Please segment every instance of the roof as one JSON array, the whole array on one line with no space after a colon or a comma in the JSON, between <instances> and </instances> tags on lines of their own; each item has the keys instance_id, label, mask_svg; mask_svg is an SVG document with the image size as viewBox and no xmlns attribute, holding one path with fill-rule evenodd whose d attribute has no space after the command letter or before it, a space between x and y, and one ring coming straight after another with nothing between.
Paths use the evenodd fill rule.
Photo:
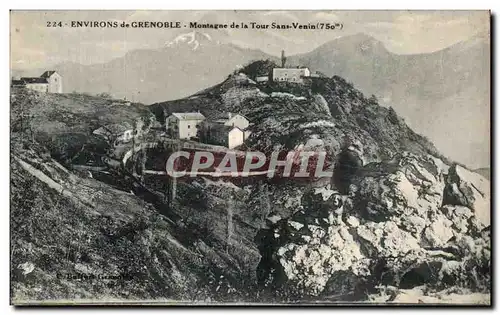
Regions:
<instances>
[{"instance_id":1,"label":"roof","mask_svg":"<svg viewBox=\"0 0 500 315\"><path fill-rule=\"evenodd\" d=\"M11 85L14 86L24 86L25 84L26 83L22 80L12 80Z\"/></svg>"},{"instance_id":2,"label":"roof","mask_svg":"<svg viewBox=\"0 0 500 315\"><path fill-rule=\"evenodd\" d=\"M28 83L35 84L47 84L48 82L46 78L36 77L24 77L20 80L23 81L28 84Z\"/></svg>"},{"instance_id":3,"label":"roof","mask_svg":"<svg viewBox=\"0 0 500 315\"><path fill-rule=\"evenodd\" d=\"M227 133L231 132L234 129L236 129L242 132L243 132L240 128L232 126L228 126L221 124L213 124L210 129L222 133L222 132Z\"/></svg>"},{"instance_id":4,"label":"roof","mask_svg":"<svg viewBox=\"0 0 500 315\"><path fill-rule=\"evenodd\" d=\"M235 117L236 116L240 116L248 120L245 116L242 115L237 113L221 112L213 112L208 115L207 114L207 119L217 122L221 122L223 123Z\"/></svg>"},{"instance_id":5,"label":"roof","mask_svg":"<svg viewBox=\"0 0 500 315\"><path fill-rule=\"evenodd\" d=\"M278 72L291 72L289 71L297 72L301 72L307 70L311 71L306 67L302 67L300 68L273 68L273 73Z\"/></svg>"},{"instance_id":6,"label":"roof","mask_svg":"<svg viewBox=\"0 0 500 315\"><path fill-rule=\"evenodd\" d=\"M189 113L172 113L172 115L180 120L204 120L205 118L206 117L202 114L198 112L191 112Z\"/></svg>"},{"instance_id":7,"label":"roof","mask_svg":"<svg viewBox=\"0 0 500 315\"><path fill-rule=\"evenodd\" d=\"M132 125L127 122L123 122L125 123L117 124L110 124L102 127L94 131L94 133L101 134L106 133L110 133L114 135L116 135L123 134L125 131L133 129Z\"/></svg>"},{"instance_id":8,"label":"roof","mask_svg":"<svg viewBox=\"0 0 500 315\"><path fill-rule=\"evenodd\" d=\"M54 74L55 73L57 72L53 70L49 71L45 71L41 76L43 78L48 78Z\"/></svg>"}]
</instances>

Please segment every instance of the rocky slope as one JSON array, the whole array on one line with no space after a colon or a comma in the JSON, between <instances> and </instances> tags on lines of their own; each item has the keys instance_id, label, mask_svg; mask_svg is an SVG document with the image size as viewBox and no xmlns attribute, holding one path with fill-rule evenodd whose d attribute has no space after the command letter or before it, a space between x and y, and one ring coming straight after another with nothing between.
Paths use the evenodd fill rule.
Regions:
<instances>
[{"instance_id":1,"label":"rocky slope","mask_svg":"<svg viewBox=\"0 0 500 315\"><path fill-rule=\"evenodd\" d=\"M252 121L252 134L247 143L248 148L265 151L302 148L325 150L338 161L346 143L359 143L363 149L360 157L365 165L352 173L343 198L342 218L332 224L328 223L328 213L336 210L334 197L339 189L334 177L331 183L300 184L290 181L271 181L252 186L247 208L240 210L251 214L246 221L259 230L255 239L262 258L257 268L257 279L261 285L271 288L269 294L287 299L317 296L334 301L359 300L380 292L380 287L394 287L403 290L425 286L429 295L451 287L464 291L482 292L482 302L488 302L490 260L489 227L490 204L489 181L442 156L426 138L414 133L394 111L380 106L375 99L369 99L340 77L314 79L303 86L280 83L257 85L252 79L260 70L249 66L219 85L186 99L153 105L153 111L160 118L174 111L198 110L207 115L217 110L242 113ZM262 67L271 67L272 63L262 63Z\"/></svg>"},{"instance_id":2,"label":"rocky slope","mask_svg":"<svg viewBox=\"0 0 500 315\"><path fill-rule=\"evenodd\" d=\"M489 181L440 155L428 140L412 131L394 110L379 106L375 99L369 99L340 77L312 79L304 85L273 83L258 85L251 79L272 62L261 62L230 75L220 84L185 99L153 105L151 109L160 123L170 112L199 110L207 116L222 111L244 114L253 124L246 148L267 152L277 149L305 149L327 151L335 166L334 179L314 182L255 178L233 182L206 178L179 181L176 201L167 205L163 200L164 179L144 177L142 182L129 176L132 170L108 167L106 177L95 172L83 173L71 169L72 154L64 154L66 146L53 150L53 136L79 131L89 138L93 129L111 121L103 121L95 114L91 105L103 101L95 98L78 101L74 96L48 96L18 93L12 101L16 128L12 129L12 245L12 274L13 300L53 299L157 299L161 300L275 302L399 302L437 301L448 302L468 296L470 303L489 303L490 284ZM143 106L113 112L116 121L147 121ZM124 275L121 279L83 281L58 277L58 273L84 275ZM78 147L89 156L108 155L110 142L107 147L87 145ZM24 115L18 109L30 108L41 115ZM358 148L355 159L348 152L354 144ZM52 130L46 126L63 124L65 129ZM145 153L151 158L160 153L153 150ZM87 107L88 113L76 114ZM94 158L84 161L94 164Z\"/></svg>"}]
</instances>

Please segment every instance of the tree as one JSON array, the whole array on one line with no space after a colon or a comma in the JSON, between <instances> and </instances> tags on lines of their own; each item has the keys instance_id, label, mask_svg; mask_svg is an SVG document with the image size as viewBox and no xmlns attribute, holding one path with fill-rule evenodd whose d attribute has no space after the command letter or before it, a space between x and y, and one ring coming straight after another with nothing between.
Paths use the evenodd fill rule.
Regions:
<instances>
[{"instance_id":1,"label":"tree","mask_svg":"<svg viewBox=\"0 0 500 315\"><path fill-rule=\"evenodd\" d=\"M247 74L250 78L254 78L258 76L264 76L269 75L272 71L272 69L277 67L276 63L268 59L266 60L262 60L254 61L248 64L244 67L242 68L240 72Z\"/></svg>"},{"instance_id":2,"label":"tree","mask_svg":"<svg viewBox=\"0 0 500 315\"><path fill-rule=\"evenodd\" d=\"M378 105L379 103L377 98L373 93L368 100L369 104L374 105Z\"/></svg>"}]
</instances>

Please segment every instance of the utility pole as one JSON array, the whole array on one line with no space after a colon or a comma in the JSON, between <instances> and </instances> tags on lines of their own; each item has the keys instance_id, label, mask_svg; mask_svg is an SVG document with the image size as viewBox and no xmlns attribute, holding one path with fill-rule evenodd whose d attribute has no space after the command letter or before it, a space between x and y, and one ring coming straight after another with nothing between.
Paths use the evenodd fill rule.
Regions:
<instances>
[{"instance_id":1,"label":"utility pole","mask_svg":"<svg viewBox=\"0 0 500 315\"><path fill-rule=\"evenodd\" d=\"M229 248L232 242L232 236L234 232L233 220L234 202L234 197L232 192L227 205L227 236L226 249L226 253L228 253Z\"/></svg>"},{"instance_id":2,"label":"utility pole","mask_svg":"<svg viewBox=\"0 0 500 315\"><path fill-rule=\"evenodd\" d=\"M165 197L169 206L172 206L174 201L176 197L177 185L177 178L173 176L170 176L166 175L167 177L167 182L165 194ZM167 155L171 154L174 150L174 146L175 147L179 150L180 150L180 144L174 145L176 144L168 144L167 147ZM173 166L175 172L177 165L177 160L175 160Z\"/></svg>"}]
</instances>

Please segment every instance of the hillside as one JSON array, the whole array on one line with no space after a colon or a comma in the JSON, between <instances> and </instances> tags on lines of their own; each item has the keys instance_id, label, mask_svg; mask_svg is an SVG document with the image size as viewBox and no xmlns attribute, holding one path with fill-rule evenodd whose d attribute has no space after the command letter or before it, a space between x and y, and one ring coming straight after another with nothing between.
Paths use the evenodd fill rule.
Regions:
<instances>
[{"instance_id":1,"label":"hillside","mask_svg":"<svg viewBox=\"0 0 500 315\"><path fill-rule=\"evenodd\" d=\"M172 112L199 111L208 116L217 111L239 113L245 115L253 124L254 134L250 139L250 149L268 150L275 145L281 145L285 148L291 149L312 139L319 138L332 150L338 152L344 138L348 137L352 140L359 140L365 147L365 155L368 161L375 161L390 157L400 151L410 151L418 154L425 153L439 155L430 141L411 130L393 109L380 106L376 99L368 99L350 83L337 76L330 78L314 78L304 86L293 84L271 82L264 86L259 86L251 79L255 74L245 68L237 75L231 76L222 83L184 99L153 104L149 107L160 122Z\"/></svg>"},{"instance_id":2,"label":"hillside","mask_svg":"<svg viewBox=\"0 0 500 315\"><path fill-rule=\"evenodd\" d=\"M413 130L429 138L443 154L472 168L488 167L490 154L489 144L490 86L490 49L489 34L481 34L436 52L410 55L400 55L392 53L379 41L365 34L357 34L341 37L315 48L310 52L294 56L288 56L288 64L292 66L301 65L310 67L313 72L319 71L329 76L339 76L352 83L367 95L374 94L383 106L392 106ZM277 56L270 56L260 51L241 48L225 40L219 41L222 33L200 32L196 31L175 36L159 49L142 49L130 51L124 56L102 64L84 65L73 63L65 63L55 66L64 78L64 91L69 92L110 93L117 98L138 101L148 104L185 97L212 86L225 79L229 73L252 60L265 59L277 60ZM12 76L37 76L47 69L20 71L13 69ZM458 146L467 150L457 150Z\"/></svg>"},{"instance_id":3,"label":"hillside","mask_svg":"<svg viewBox=\"0 0 500 315\"><path fill-rule=\"evenodd\" d=\"M237 73L227 74L224 81L184 99L159 103L150 106L117 104L117 100L78 95L51 95L17 90L11 100L13 123L11 132L12 242L12 297L13 301L77 299L152 299L159 301L294 303L385 302L490 303L490 202L489 181L440 155L431 142L411 130L394 110L380 106L375 98L367 98L350 83L338 76L311 79L303 85L283 83L256 84L251 78L272 65L272 61L262 61L256 66L252 63ZM113 139L94 138L92 131L104 124L128 122L136 130L145 130L134 139L134 144L148 141L156 126L171 112L198 110L208 116L216 112L227 111L244 114L251 122L252 133L246 144L247 149L264 151L301 148L328 152L335 166L334 179L310 183L290 180L255 178L237 181L198 177L177 182L176 198L167 204L165 193L166 178L134 175L140 162L164 156L161 148L143 150L122 167L110 162L123 156L122 146L113 146ZM118 277L101 281L70 279L59 274ZM85 156L76 164L102 167L81 171L74 167L74 156ZM338 210L336 197L342 198L341 215L331 220L329 214ZM349 145L356 145L359 162L350 157ZM81 143L66 135L81 134ZM55 145L61 136L63 145Z\"/></svg>"},{"instance_id":4,"label":"hillside","mask_svg":"<svg viewBox=\"0 0 500 315\"><path fill-rule=\"evenodd\" d=\"M246 259L239 253L239 262L227 256L227 248L206 237L207 221L196 225L171 213L162 199L144 189L127 171L117 166L118 147L113 147L113 140L91 134L94 129L111 123L137 125L137 121L148 121L152 114L141 104L123 105L120 101L79 94L61 95L41 94L27 90L14 90L12 94L11 167L11 299L15 304L36 303L59 303L69 300L88 301L97 299L111 301L157 300L163 303L196 301L201 302L253 299L248 292L254 287L246 270L242 271L240 261ZM254 248L254 256L259 255Z\"/></svg>"}]
</instances>

